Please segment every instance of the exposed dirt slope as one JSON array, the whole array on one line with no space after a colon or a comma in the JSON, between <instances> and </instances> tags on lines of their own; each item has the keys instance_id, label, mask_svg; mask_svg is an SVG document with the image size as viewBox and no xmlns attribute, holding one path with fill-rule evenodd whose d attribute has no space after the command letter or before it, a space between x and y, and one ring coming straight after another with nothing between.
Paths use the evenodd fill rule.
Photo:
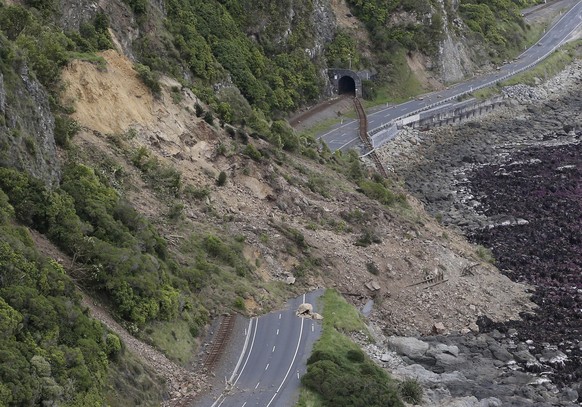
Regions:
<instances>
[{"instance_id":1,"label":"exposed dirt slope","mask_svg":"<svg viewBox=\"0 0 582 407\"><path fill-rule=\"evenodd\" d=\"M374 297L376 303L371 317L379 320L386 331L403 333L428 333L435 322L443 322L447 330L458 330L474 322L478 315L485 314L495 319L517 317L518 312L529 306L524 287L511 282L494 268L480 261L474 248L452 232L444 229L427 216L418 204L414 209L389 210L357 192L354 186L328 169L307 160L292 158L289 165L278 165L273 162L259 164L239 154L216 155L217 143L224 142L228 149L235 148L226 137L187 111L184 106L192 106L194 96L184 91L181 104L173 104L166 89L159 100L151 99L123 57L107 51L104 55L110 65L105 72L88 63L77 62L65 72L70 89L83 89L83 95L99 94L99 99L92 102L84 97L77 99L75 116L83 126L95 131L84 131L77 140L84 149L103 152L121 161L135 188L127 191L128 197L151 218L158 219L167 209L154 194L144 188L136 171L124 158L114 153L112 147L99 132L106 130L124 132L141 117L145 121L133 127L139 128L137 137L131 141L135 146L146 145L181 171L186 182L207 186L211 191L209 202L213 212L205 212L191 202L185 202L186 223L196 227L215 227L245 238L253 261L260 265L255 272L262 281L283 280L300 265L297 255L284 249L289 242L281 232L281 225L299 230L304 236L312 257L322 259L321 271L308 271L301 281L308 286L334 286L361 304ZM366 228L381 237L382 243L360 248L354 244ZM312 192L306 185L317 174L327 180L325 196ZM160 224L170 240L179 243L179 227ZM230 175L226 187L215 187L214 182L218 170L224 170ZM123 103L119 103L119 86L129 84L139 90L130 91ZM426 284L414 285L433 274L439 284L429 289ZM253 298L257 305L256 312L270 303L266 294L265 298ZM92 103L117 103L115 109L98 109ZM378 282L379 290L366 288L365 283ZM345 214L362 213L360 219L354 220ZM261 149L261 140L254 142ZM474 265L470 274L465 270ZM376 276L370 270L378 269ZM209 297L215 294L209 289Z\"/></svg>"}]
</instances>

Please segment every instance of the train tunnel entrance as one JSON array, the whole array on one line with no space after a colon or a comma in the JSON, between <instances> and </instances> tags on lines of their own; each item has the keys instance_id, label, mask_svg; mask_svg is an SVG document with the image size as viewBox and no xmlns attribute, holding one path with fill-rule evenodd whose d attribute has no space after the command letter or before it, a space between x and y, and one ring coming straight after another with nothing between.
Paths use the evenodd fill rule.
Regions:
<instances>
[{"instance_id":1,"label":"train tunnel entrance","mask_svg":"<svg viewBox=\"0 0 582 407\"><path fill-rule=\"evenodd\" d=\"M352 95L358 97L362 97L362 80L359 76L358 72L346 69L334 68L329 68L327 71L332 87L333 94L337 94Z\"/></svg>"},{"instance_id":2,"label":"train tunnel entrance","mask_svg":"<svg viewBox=\"0 0 582 407\"><path fill-rule=\"evenodd\" d=\"M349 76L344 76L339 79L338 84L338 94L356 95L356 84L353 78Z\"/></svg>"}]
</instances>

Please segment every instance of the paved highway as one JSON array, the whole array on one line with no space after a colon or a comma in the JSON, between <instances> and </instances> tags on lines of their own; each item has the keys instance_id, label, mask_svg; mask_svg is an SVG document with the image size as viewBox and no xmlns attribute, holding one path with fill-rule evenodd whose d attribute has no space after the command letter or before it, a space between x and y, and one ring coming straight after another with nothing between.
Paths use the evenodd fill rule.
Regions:
<instances>
[{"instance_id":1,"label":"paved highway","mask_svg":"<svg viewBox=\"0 0 582 407\"><path fill-rule=\"evenodd\" d=\"M489 74L473 78L438 92L427 94L399 105L368 111L368 125L369 135L379 130L393 121L448 102L461 96L494 84L531 67L549 55L556 49L571 38L573 34L582 24L582 1L579 1L554 24L538 42L513 61L501 67L497 70ZM318 137L326 142L331 150L347 150L358 147L360 143L358 136L358 120L348 120L341 124L336 125L332 129Z\"/></svg>"},{"instance_id":2,"label":"paved highway","mask_svg":"<svg viewBox=\"0 0 582 407\"><path fill-rule=\"evenodd\" d=\"M320 337L321 325L319 321L296 317L295 312L302 302L312 303L316 312L317 300L323 291L318 290L289 301L285 310L275 312L250 320L246 332L245 344L234 370L229 380L230 387L213 402L212 407L291 407L297 402L300 377L306 371L306 361L310 354L314 342Z\"/></svg>"}]
</instances>

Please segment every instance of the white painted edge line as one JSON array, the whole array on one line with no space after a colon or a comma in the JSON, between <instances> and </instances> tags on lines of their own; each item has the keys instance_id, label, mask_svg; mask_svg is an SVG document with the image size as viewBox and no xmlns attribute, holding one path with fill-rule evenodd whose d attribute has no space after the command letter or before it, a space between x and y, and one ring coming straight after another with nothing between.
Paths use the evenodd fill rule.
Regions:
<instances>
[{"instance_id":1,"label":"white painted edge line","mask_svg":"<svg viewBox=\"0 0 582 407\"><path fill-rule=\"evenodd\" d=\"M233 382L233 387L237 383L242 374L247 364L250 357L256 336L256 334L258 323L258 319L255 319L255 325L253 333L253 337L247 356L243 365L234 383Z\"/></svg>"},{"instance_id":2,"label":"white painted edge line","mask_svg":"<svg viewBox=\"0 0 582 407\"><path fill-rule=\"evenodd\" d=\"M338 148L337 150L341 150L344 147L357 140L359 140L359 137L355 137L357 138L354 138L350 140Z\"/></svg>"},{"instance_id":3,"label":"white painted edge line","mask_svg":"<svg viewBox=\"0 0 582 407\"><path fill-rule=\"evenodd\" d=\"M276 397L283 386L291 370L296 359L301 342L303 332L304 322L305 318L300 318L301 320L301 325L299 337L295 352L293 358L285 375L281 383L273 396L269 402L265 407L269 407L272 403L273 401ZM303 294L303 303L305 303L306 299L305 294Z\"/></svg>"},{"instance_id":4,"label":"white painted edge line","mask_svg":"<svg viewBox=\"0 0 582 407\"><path fill-rule=\"evenodd\" d=\"M230 378L228 381L231 383L236 374L247 348L249 339L251 333L252 325L253 320L256 320L254 334L256 334L256 328L259 321L252 317L249 321L249 325L246 331L247 332L244 345L236 365ZM225 399L224 393L220 395L214 402L210 407L220 407L224 403ZM254 342L254 335L253 337L253 344ZM251 344L251 351L252 349L252 342ZM246 360L248 361L248 355ZM240 376L240 373L237 380ZM233 385L237 383L235 382ZM216 405L220 402L220 404ZM250 350L249 355L250 357ZM246 361L245 364L246 367Z\"/></svg>"},{"instance_id":5,"label":"white painted edge line","mask_svg":"<svg viewBox=\"0 0 582 407\"><path fill-rule=\"evenodd\" d=\"M242 360L247 348L250 335L252 327L252 323L254 318L249 319L249 323L248 328L244 331L246 332L246 336L243 348L240 355L236 365L230 378L229 377L229 382L232 382L236 373L242 362Z\"/></svg>"}]
</instances>

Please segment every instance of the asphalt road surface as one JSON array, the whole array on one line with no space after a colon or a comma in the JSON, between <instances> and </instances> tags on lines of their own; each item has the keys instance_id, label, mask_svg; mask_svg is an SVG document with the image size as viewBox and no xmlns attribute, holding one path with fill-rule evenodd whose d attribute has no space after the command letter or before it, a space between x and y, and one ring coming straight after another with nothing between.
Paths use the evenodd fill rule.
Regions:
<instances>
[{"instance_id":1,"label":"asphalt road surface","mask_svg":"<svg viewBox=\"0 0 582 407\"><path fill-rule=\"evenodd\" d=\"M321 335L321 323L312 319L296 317L295 312L300 304L306 302L312 304L317 313L317 300L324 291L318 290L289 301L285 310L275 312L250 320L246 333L245 344L233 373L229 380L231 387L215 400L211 407L292 407L298 401L300 378L306 371L306 363L314 343Z\"/></svg>"},{"instance_id":2,"label":"asphalt road surface","mask_svg":"<svg viewBox=\"0 0 582 407\"><path fill-rule=\"evenodd\" d=\"M384 108L368 113L368 129L369 133L390 122L448 102L458 97L484 87L490 86L530 67L550 54L556 49L571 38L572 34L582 25L582 1L579 1L554 24L538 42L514 60L489 74L473 78L450 87L442 91L427 94L402 104ZM358 120L346 119L342 124L338 124L317 138L324 140L332 151L339 150L347 151L352 148L356 148L361 144L358 135Z\"/></svg>"}]
</instances>

